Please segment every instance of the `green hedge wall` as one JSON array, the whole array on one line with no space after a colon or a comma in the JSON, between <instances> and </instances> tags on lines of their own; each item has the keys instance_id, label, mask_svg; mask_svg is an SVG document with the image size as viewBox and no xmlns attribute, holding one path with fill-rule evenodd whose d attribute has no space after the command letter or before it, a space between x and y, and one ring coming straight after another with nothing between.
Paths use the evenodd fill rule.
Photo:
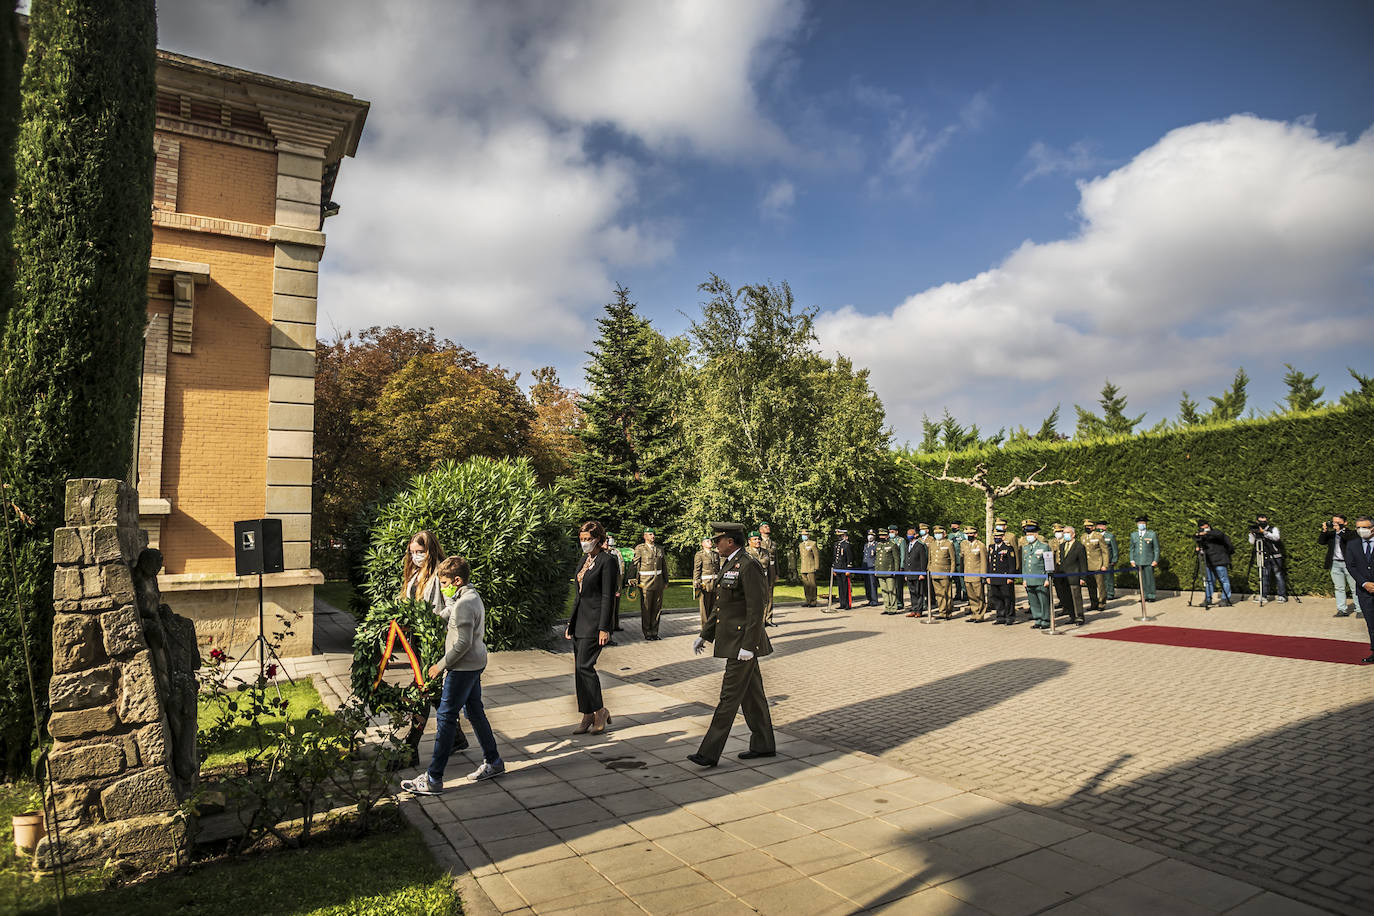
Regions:
<instances>
[{"instance_id":1,"label":"green hedge wall","mask_svg":"<svg viewBox=\"0 0 1374 916\"><path fill-rule=\"evenodd\" d=\"M1337 511L1351 516L1374 513L1374 464L1367 453L1374 425L1374 406L1332 408L1283 417L1243 421L1084 442L1022 443L997 450L976 450L952 455L949 474L968 477L980 460L988 465L990 481L997 486L1046 466L1039 479L1079 480L1078 485L1029 489L997 501L996 514L1017 526L1023 518L1034 517L1044 526L1056 522L1080 526L1084 517L1104 517L1117 535L1123 551L1138 514L1148 515L1162 545L1161 588L1189 588L1195 567L1192 535L1200 518L1229 535L1236 547L1231 569L1233 584L1242 592L1258 586L1253 574L1245 581L1249 552L1245 534L1256 513L1265 510L1280 529L1287 552L1291 593L1332 594L1331 580L1322 566L1325 550L1316 543L1322 521ZM953 521L984 523L983 494L965 485L930 480L917 472L917 467L939 476L945 460L942 455L906 455L900 462L908 494L909 519L941 524ZM1134 585L1134 576L1118 576L1119 583Z\"/></svg>"}]
</instances>

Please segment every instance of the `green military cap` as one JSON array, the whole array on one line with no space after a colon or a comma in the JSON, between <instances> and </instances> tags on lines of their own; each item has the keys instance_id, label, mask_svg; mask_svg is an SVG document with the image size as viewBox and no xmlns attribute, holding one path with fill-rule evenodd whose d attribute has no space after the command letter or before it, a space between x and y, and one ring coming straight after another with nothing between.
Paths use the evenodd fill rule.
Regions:
<instances>
[{"instance_id":1,"label":"green military cap","mask_svg":"<svg viewBox=\"0 0 1374 916\"><path fill-rule=\"evenodd\" d=\"M894 525L889 525L887 529L890 532L895 532L899 531L898 526Z\"/></svg>"},{"instance_id":2,"label":"green military cap","mask_svg":"<svg viewBox=\"0 0 1374 916\"><path fill-rule=\"evenodd\" d=\"M652 528L645 528L642 533L647 534L656 534L656 531Z\"/></svg>"},{"instance_id":3,"label":"green military cap","mask_svg":"<svg viewBox=\"0 0 1374 916\"><path fill-rule=\"evenodd\" d=\"M934 533L946 533L946 529L942 526L936 525L933 530Z\"/></svg>"},{"instance_id":4,"label":"green military cap","mask_svg":"<svg viewBox=\"0 0 1374 916\"><path fill-rule=\"evenodd\" d=\"M748 535L750 538L761 537L759 530L751 530Z\"/></svg>"},{"instance_id":5,"label":"green military cap","mask_svg":"<svg viewBox=\"0 0 1374 916\"><path fill-rule=\"evenodd\" d=\"M739 542L744 541L744 528L742 524L727 522L715 522L711 524L712 534L712 541L724 536L728 536Z\"/></svg>"},{"instance_id":6,"label":"green military cap","mask_svg":"<svg viewBox=\"0 0 1374 916\"><path fill-rule=\"evenodd\" d=\"M1138 522L1148 522L1149 520L1148 515L1139 515L1136 520ZM1260 513L1259 517L1268 517L1264 513Z\"/></svg>"}]
</instances>

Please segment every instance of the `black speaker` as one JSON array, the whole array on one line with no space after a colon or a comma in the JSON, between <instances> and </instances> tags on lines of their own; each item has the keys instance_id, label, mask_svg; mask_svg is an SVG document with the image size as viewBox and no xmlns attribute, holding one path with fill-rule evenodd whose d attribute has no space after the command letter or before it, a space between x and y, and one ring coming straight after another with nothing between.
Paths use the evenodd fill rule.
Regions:
<instances>
[{"instance_id":1,"label":"black speaker","mask_svg":"<svg viewBox=\"0 0 1374 916\"><path fill-rule=\"evenodd\" d=\"M284 564L281 520L267 518L234 522L236 574L240 576L282 572Z\"/></svg>"}]
</instances>

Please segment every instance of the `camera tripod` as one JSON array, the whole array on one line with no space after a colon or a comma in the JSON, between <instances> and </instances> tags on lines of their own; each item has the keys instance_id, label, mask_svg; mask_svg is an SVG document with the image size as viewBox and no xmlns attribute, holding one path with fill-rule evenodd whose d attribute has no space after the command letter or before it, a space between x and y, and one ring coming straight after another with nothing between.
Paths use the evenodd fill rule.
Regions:
<instances>
[{"instance_id":1,"label":"camera tripod","mask_svg":"<svg viewBox=\"0 0 1374 916\"><path fill-rule=\"evenodd\" d=\"M1265 594L1269 570L1268 567L1276 564L1281 583L1283 581L1282 572L1283 557L1278 555L1271 557L1267 555L1264 544L1264 536L1260 534L1255 541L1246 573L1246 581L1249 582L1250 571L1257 568L1259 575L1258 601L1261 607L1268 601L1274 600ZM1301 604L1301 598L1293 594L1292 599L1295 603Z\"/></svg>"},{"instance_id":2,"label":"camera tripod","mask_svg":"<svg viewBox=\"0 0 1374 916\"><path fill-rule=\"evenodd\" d=\"M1205 553L1199 546L1195 553L1195 561L1189 597L1188 606L1192 608L1200 570L1204 564L1210 580L1215 583L1216 590L1221 591L1221 581L1216 569L1210 561L1206 559ZM1204 610L1210 606L1210 599L1205 597L1203 606ZM1225 599L1224 592L1222 596Z\"/></svg>"}]
</instances>

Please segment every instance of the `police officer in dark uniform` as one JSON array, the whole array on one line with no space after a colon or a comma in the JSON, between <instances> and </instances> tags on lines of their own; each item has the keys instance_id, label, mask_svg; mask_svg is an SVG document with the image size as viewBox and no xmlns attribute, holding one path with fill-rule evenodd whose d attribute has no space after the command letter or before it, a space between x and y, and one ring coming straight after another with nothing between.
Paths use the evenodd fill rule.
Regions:
<instances>
[{"instance_id":1,"label":"police officer in dark uniform","mask_svg":"<svg viewBox=\"0 0 1374 916\"><path fill-rule=\"evenodd\" d=\"M1011 625L1015 623L1015 579L1005 578L989 578L988 583L988 605L995 613L994 625ZM989 548L988 557L988 573L1011 574L1017 573L1019 560L1017 548L1003 525L1000 531L994 530L994 539Z\"/></svg>"},{"instance_id":2,"label":"police officer in dark uniform","mask_svg":"<svg viewBox=\"0 0 1374 916\"><path fill-rule=\"evenodd\" d=\"M709 727L697 751L686 758L701 767L716 767L734 723L737 712L742 711L751 733L749 749L738 755L741 760L776 756L776 748L770 713L759 668L759 659L773 652L764 627L765 604L770 586L767 574L757 560L744 550L744 530L742 525L731 523L714 523L713 540L722 559L717 601L712 613L693 646L694 653L700 654L708 641L714 644L714 656L727 660L719 701Z\"/></svg>"},{"instance_id":3,"label":"police officer in dark uniform","mask_svg":"<svg viewBox=\"0 0 1374 916\"><path fill-rule=\"evenodd\" d=\"M832 569L853 569L853 555L846 528L837 528L835 532L837 539L832 560ZM852 582L850 573L837 574L837 580L839 609L846 610L851 609L852 595Z\"/></svg>"}]
</instances>

